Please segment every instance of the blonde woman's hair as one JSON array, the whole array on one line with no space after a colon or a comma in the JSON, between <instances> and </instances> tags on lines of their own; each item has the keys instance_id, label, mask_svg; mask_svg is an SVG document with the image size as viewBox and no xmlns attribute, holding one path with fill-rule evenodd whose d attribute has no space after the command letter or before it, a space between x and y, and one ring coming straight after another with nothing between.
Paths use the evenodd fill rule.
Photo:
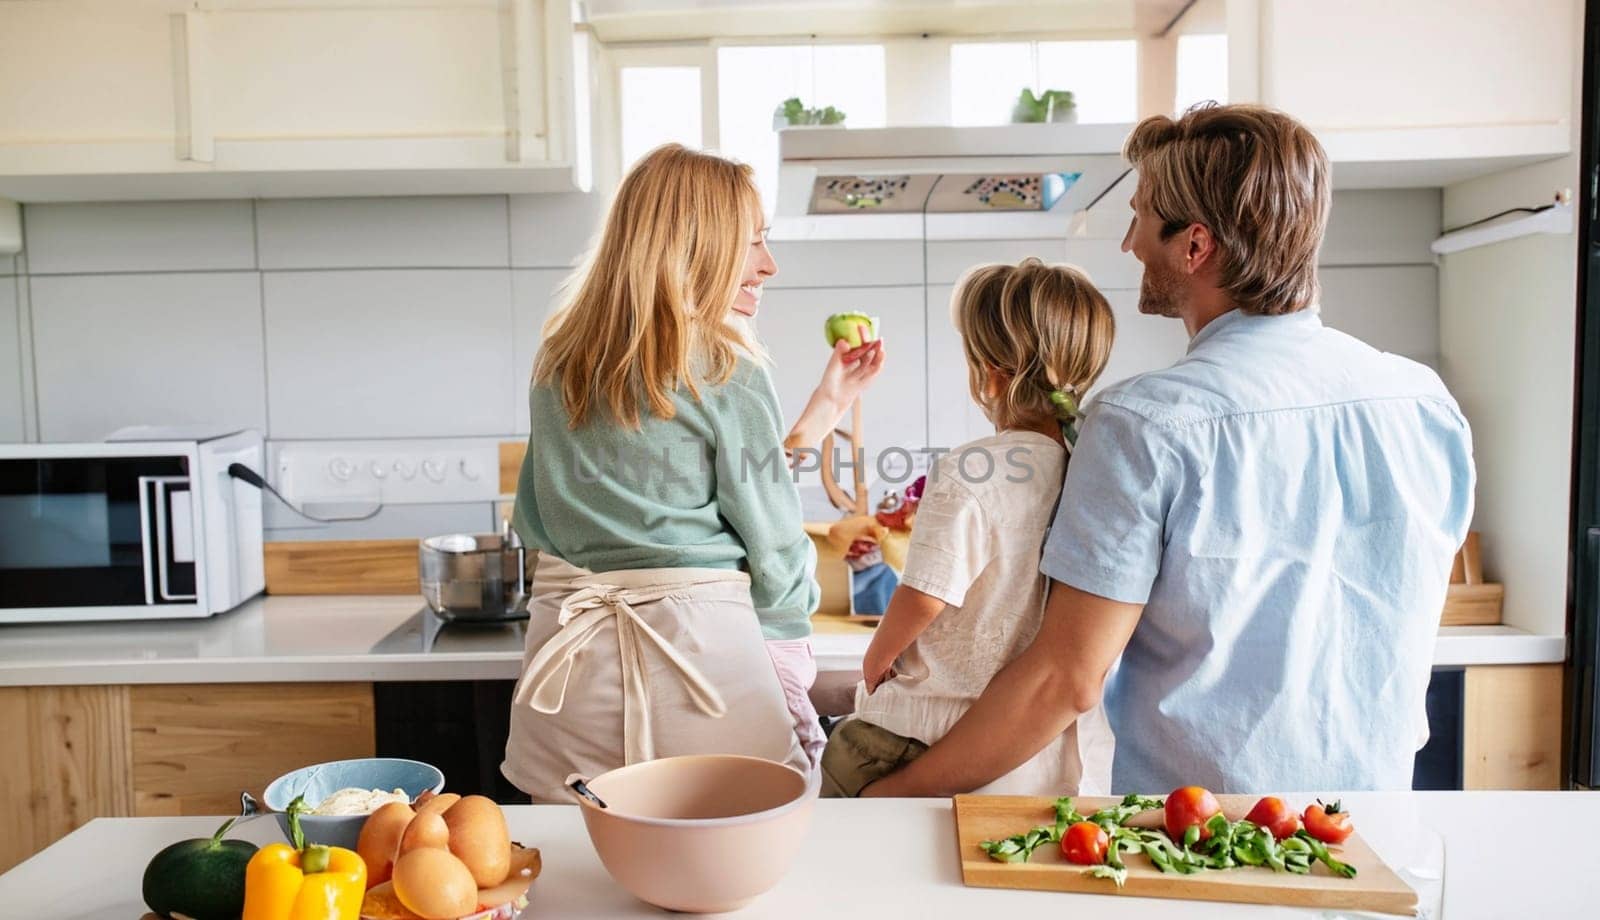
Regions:
<instances>
[{"instance_id":1,"label":"blonde woman's hair","mask_svg":"<svg viewBox=\"0 0 1600 920\"><path fill-rule=\"evenodd\" d=\"M1200 103L1175 120L1160 115L1140 121L1125 143L1124 156L1139 170L1139 189L1162 224L1163 240L1193 224L1205 225L1217 241L1220 259L1220 286L1242 313L1273 315L1295 312L1315 303L1318 297L1317 256L1327 224L1331 194L1329 161L1323 147L1305 126L1284 113L1258 106Z\"/></svg>"},{"instance_id":2,"label":"blonde woman's hair","mask_svg":"<svg viewBox=\"0 0 1600 920\"><path fill-rule=\"evenodd\" d=\"M731 322L729 314L741 280L747 249L760 230L761 206L750 166L669 143L648 153L625 176L609 209L599 240L563 287L558 308L544 328L545 337L535 363L534 384L557 387L574 430L599 412L629 429L639 428L642 406L658 418L674 417L673 394L681 388L698 400L702 384L719 385L730 379L740 353L760 354L743 323Z\"/></svg>"},{"instance_id":3,"label":"blonde woman's hair","mask_svg":"<svg viewBox=\"0 0 1600 920\"><path fill-rule=\"evenodd\" d=\"M1048 265L1033 257L1016 265L996 264L974 267L958 283L952 299L952 318L963 339L972 395L998 429L1015 428L1061 417L1051 392L1061 390L1077 403L1100 375L1109 356L1116 326L1108 301L1080 270L1066 265ZM1002 390L993 396L988 393L990 371L998 371L1004 378Z\"/></svg>"}]
</instances>

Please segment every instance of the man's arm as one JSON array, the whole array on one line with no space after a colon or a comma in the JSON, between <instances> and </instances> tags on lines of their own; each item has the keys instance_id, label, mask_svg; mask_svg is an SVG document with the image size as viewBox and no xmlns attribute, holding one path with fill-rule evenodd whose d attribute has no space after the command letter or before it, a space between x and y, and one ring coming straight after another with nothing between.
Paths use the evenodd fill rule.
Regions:
<instances>
[{"instance_id":1,"label":"man's arm","mask_svg":"<svg viewBox=\"0 0 1600 920\"><path fill-rule=\"evenodd\" d=\"M944 737L906 767L866 787L862 796L887 797L947 796L980 788L1024 763L1099 702L1106 676L1126 645L1143 612L1143 605L1109 600L1052 580L1041 628L1027 650L995 675L975 704Z\"/></svg>"}]
</instances>

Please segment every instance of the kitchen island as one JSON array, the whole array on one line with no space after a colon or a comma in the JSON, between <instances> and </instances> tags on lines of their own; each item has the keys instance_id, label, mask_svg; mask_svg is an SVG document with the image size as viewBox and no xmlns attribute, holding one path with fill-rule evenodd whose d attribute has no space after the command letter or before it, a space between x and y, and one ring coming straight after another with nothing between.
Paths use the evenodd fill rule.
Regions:
<instances>
[{"instance_id":1,"label":"kitchen island","mask_svg":"<svg viewBox=\"0 0 1600 920\"><path fill-rule=\"evenodd\" d=\"M961 883L950 800L821 800L798 858L778 887L735 916L747 918L957 918L1092 915L1098 918L1181 917L1185 920L1334 917L1352 915L1217 903L969 888ZM1427 895L1422 876L1435 874L1442 849L1445 918L1589 917L1600 900L1600 875L1592 870L1592 828L1600 819L1600 792L1443 792L1439 793L1351 793L1343 796L1364 836L1395 869L1420 873L1414 884ZM0 900L6 915L36 919L133 920L141 915L140 881L147 859L164 846L182 838L210 836L219 817L97 819L0 878ZM669 916L632 898L612 882L595 856L575 805L506 807L512 838L542 850L544 869L532 888L528 918L608 918ZM274 822L262 818L243 825L235 835L262 844L280 839Z\"/></svg>"}]
</instances>

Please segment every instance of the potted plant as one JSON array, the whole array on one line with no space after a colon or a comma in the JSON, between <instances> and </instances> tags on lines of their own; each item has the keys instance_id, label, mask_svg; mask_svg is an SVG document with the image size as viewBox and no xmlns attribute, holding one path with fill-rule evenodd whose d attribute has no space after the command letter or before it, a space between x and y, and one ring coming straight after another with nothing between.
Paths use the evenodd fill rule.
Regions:
<instances>
[{"instance_id":1,"label":"potted plant","mask_svg":"<svg viewBox=\"0 0 1600 920\"><path fill-rule=\"evenodd\" d=\"M774 130L780 130L787 127L838 126L843 124L847 114L830 105L820 109L806 107L798 97L792 97L783 101L774 112Z\"/></svg>"},{"instance_id":2,"label":"potted plant","mask_svg":"<svg viewBox=\"0 0 1600 920\"><path fill-rule=\"evenodd\" d=\"M1076 122L1076 113L1074 95L1069 91L1048 89L1036 96L1031 88L1024 88L1019 95L1012 114L1012 123Z\"/></svg>"}]
</instances>

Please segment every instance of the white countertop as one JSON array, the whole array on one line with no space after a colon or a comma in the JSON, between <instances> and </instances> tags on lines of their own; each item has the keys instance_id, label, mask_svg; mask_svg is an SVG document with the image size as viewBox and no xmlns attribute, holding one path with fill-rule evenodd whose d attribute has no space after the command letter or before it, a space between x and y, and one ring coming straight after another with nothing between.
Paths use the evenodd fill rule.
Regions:
<instances>
[{"instance_id":1,"label":"white countertop","mask_svg":"<svg viewBox=\"0 0 1600 920\"><path fill-rule=\"evenodd\" d=\"M971 888L962 886L949 799L819 801L804 847L779 886L736 915L741 918L863 918L867 920L1045 916L1115 918L1169 916L1192 920L1353 917L1357 915L1202 902ZM1438 862L1441 845L1444 870L1444 918L1591 917L1600 896L1600 874L1593 871L1592 829L1600 820L1600 792L1442 792L1438 793L1358 793L1343 796L1364 836L1396 870ZM7 917L133 920L141 915L140 878L150 856L178 839L210 836L220 818L97 819L0 877L0 902ZM544 870L531 890L530 918L611 918L671 916L635 900L609 879L590 846L576 805L506 807L512 838L542 850ZM263 818L242 826L235 835L262 844L280 839L275 824Z\"/></svg>"},{"instance_id":2,"label":"white countertop","mask_svg":"<svg viewBox=\"0 0 1600 920\"><path fill-rule=\"evenodd\" d=\"M259 597L232 611L206 619L0 626L0 686L92 684L340 681L515 680L519 675L525 637L521 624L482 626L449 625L436 632L425 625L421 598L414 596ZM1509 626L1442 628L1435 655L1435 666L1560 662L1566 657L1565 637L1532 635ZM819 632L812 636L820 671L857 671L871 634Z\"/></svg>"}]
</instances>

